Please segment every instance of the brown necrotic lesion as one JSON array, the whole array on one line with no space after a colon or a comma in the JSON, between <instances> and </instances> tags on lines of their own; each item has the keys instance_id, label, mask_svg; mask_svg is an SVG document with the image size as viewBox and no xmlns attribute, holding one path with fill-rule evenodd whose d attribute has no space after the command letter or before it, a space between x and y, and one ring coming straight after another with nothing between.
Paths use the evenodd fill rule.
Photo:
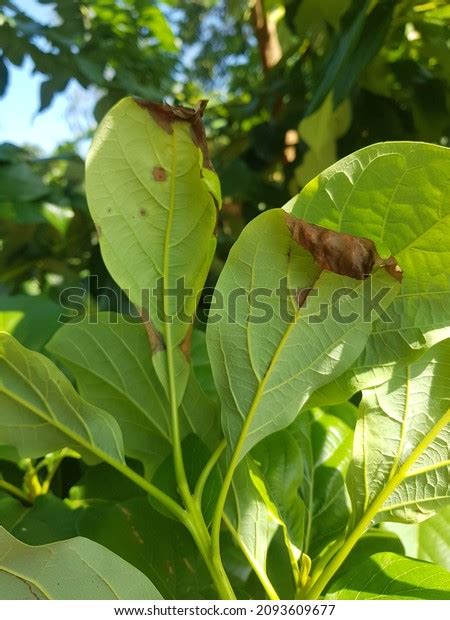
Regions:
<instances>
[{"instance_id":1,"label":"brown necrotic lesion","mask_svg":"<svg viewBox=\"0 0 450 620\"><path fill-rule=\"evenodd\" d=\"M317 265L326 270L360 280L367 278L372 272L375 267L384 267L395 279L402 281L402 271L393 255L386 259L380 257L372 240L341 232L337 232L324 227L309 223L304 220L287 215L286 221L295 242L311 253Z\"/></svg>"}]
</instances>

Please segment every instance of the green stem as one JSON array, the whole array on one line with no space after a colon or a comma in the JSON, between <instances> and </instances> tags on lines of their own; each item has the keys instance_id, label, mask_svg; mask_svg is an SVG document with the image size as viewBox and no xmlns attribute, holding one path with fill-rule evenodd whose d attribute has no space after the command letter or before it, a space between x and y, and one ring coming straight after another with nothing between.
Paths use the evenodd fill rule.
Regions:
<instances>
[{"instance_id":1,"label":"green stem","mask_svg":"<svg viewBox=\"0 0 450 620\"><path fill-rule=\"evenodd\" d=\"M202 497L205 486L208 479L212 471L217 463L219 459L226 447L227 442L224 438L214 451L207 462L198 479L195 487L194 496L196 500L198 505L201 506Z\"/></svg>"},{"instance_id":2,"label":"green stem","mask_svg":"<svg viewBox=\"0 0 450 620\"><path fill-rule=\"evenodd\" d=\"M342 546L307 592L308 599L315 600L319 597L325 588L347 557L355 545L371 524L382 508L384 504L397 487L408 477L409 471L419 457L445 427L450 421L450 408L442 417L429 433L423 437L421 441L411 453L404 463L390 479L382 490L369 507L366 512L357 524Z\"/></svg>"},{"instance_id":3,"label":"green stem","mask_svg":"<svg viewBox=\"0 0 450 620\"><path fill-rule=\"evenodd\" d=\"M238 533L225 513L223 515L223 521L230 532L234 541L239 547L254 571L270 600L280 600L277 593L264 569L258 564L246 546L242 541Z\"/></svg>"},{"instance_id":4,"label":"green stem","mask_svg":"<svg viewBox=\"0 0 450 620\"><path fill-rule=\"evenodd\" d=\"M0 480L0 489L2 489L14 496L20 500L28 504L32 503L29 497L20 489L14 485L11 484L4 480Z\"/></svg>"},{"instance_id":5,"label":"green stem","mask_svg":"<svg viewBox=\"0 0 450 620\"><path fill-rule=\"evenodd\" d=\"M189 513L186 525L192 536L210 573L217 591L222 600L234 600L236 597L225 571L218 570L211 558L211 539L202 515L199 511L195 514Z\"/></svg>"},{"instance_id":6,"label":"green stem","mask_svg":"<svg viewBox=\"0 0 450 620\"><path fill-rule=\"evenodd\" d=\"M165 337L168 387L171 415L171 424L172 444L175 475L179 492L186 509L184 523L191 533L210 572L220 596L226 599L235 599L234 593L223 566L216 566L211 560L211 539L198 501L191 493L185 470L181 441L176 383L174 368L172 332L171 326L167 321L164 327ZM170 202L168 213L168 219L165 234L163 265L164 288L168 289L167 275L169 267L170 239L174 216L175 202L176 154L176 131L172 131L173 147L171 171ZM165 294L163 300L165 315L170 316Z\"/></svg>"},{"instance_id":7,"label":"green stem","mask_svg":"<svg viewBox=\"0 0 450 620\"><path fill-rule=\"evenodd\" d=\"M57 459L53 462L48 470L47 475L42 485L42 493L44 494L48 492L50 488L53 479L60 465L65 457L69 451L68 448L63 448L60 453Z\"/></svg>"}]
</instances>

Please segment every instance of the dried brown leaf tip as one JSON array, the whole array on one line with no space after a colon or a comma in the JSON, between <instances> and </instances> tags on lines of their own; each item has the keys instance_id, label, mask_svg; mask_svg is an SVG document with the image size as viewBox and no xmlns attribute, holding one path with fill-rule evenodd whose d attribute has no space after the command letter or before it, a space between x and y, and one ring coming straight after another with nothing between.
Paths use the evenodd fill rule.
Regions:
<instances>
[{"instance_id":1,"label":"dried brown leaf tip","mask_svg":"<svg viewBox=\"0 0 450 620\"><path fill-rule=\"evenodd\" d=\"M173 134L173 123L178 121L190 123L190 131L194 144L199 147L203 155L203 162L205 167L213 170L213 166L209 156L207 142L202 117L207 104L207 100L200 100L198 104L195 108L187 108L183 106L174 106L167 104L162 104L135 98L136 103L141 107L147 110L155 121L169 134Z\"/></svg>"},{"instance_id":2,"label":"dried brown leaf tip","mask_svg":"<svg viewBox=\"0 0 450 620\"><path fill-rule=\"evenodd\" d=\"M309 223L304 220L287 215L286 220L294 240L301 246L311 253L315 261L320 267L338 274L361 280L370 275L375 267L383 267L398 281L402 281L402 271L393 255L387 259L382 259L378 254L374 242L369 239L335 231Z\"/></svg>"}]
</instances>

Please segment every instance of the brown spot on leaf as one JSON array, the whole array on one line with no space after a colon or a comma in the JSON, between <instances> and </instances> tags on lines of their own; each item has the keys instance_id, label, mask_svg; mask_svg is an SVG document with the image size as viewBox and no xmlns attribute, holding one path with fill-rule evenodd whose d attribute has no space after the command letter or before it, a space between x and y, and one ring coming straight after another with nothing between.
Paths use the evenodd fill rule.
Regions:
<instances>
[{"instance_id":1,"label":"brown spot on leaf","mask_svg":"<svg viewBox=\"0 0 450 620\"><path fill-rule=\"evenodd\" d=\"M193 329L193 325L192 323L189 327L188 331L180 346L180 348L182 352L186 358L189 363L190 359L191 349L192 339Z\"/></svg>"},{"instance_id":2,"label":"brown spot on leaf","mask_svg":"<svg viewBox=\"0 0 450 620\"><path fill-rule=\"evenodd\" d=\"M384 267L397 280L402 281L402 271L393 255L385 260L378 255L374 242L369 239L335 231L309 223L304 220L287 215L286 221L294 240L301 246L311 253L315 261L320 267L338 274L361 280L371 274L375 266Z\"/></svg>"},{"instance_id":3,"label":"brown spot on leaf","mask_svg":"<svg viewBox=\"0 0 450 620\"><path fill-rule=\"evenodd\" d=\"M162 104L135 98L136 103L141 107L147 110L152 117L167 133L172 134L174 130L172 126L174 122L186 122L190 124L190 134L195 145L199 147L203 155L203 162L205 167L213 170L213 166L209 156L207 142L202 117L207 104L207 100L200 100L196 108L187 108L183 106L172 106L168 104Z\"/></svg>"},{"instance_id":4,"label":"brown spot on leaf","mask_svg":"<svg viewBox=\"0 0 450 620\"><path fill-rule=\"evenodd\" d=\"M309 288L304 288L297 291L297 297L296 299L298 308L299 308L303 307L306 301L308 296L313 289L311 288L313 287L307 287Z\"/></svg>"},{"instance_id":5,"label":"brown spot on leaf","mask_svg":"<svg viewBox=\"0 0 450 620\"><path fill-rule=\"evenodd\" d=\"M143 217L147 214L147 210L144 208L140 208L139 212L142 217Z\"/></svg>"},{"instance_id":6,"label":"brown spot on leaf","mask_svg":"<svg viewBox=\"0 0 450 620\"><path fill-rule=\"evenodd\" d=\"M145 328L147 332L152 352L154 354L159 352L165 350L166 346L165 345L164 340L161 334L155 327L153 323L149 317L148 313L145 309L141 309L141 315Z\"/></svg>"},{"instance_id":7,"label":"brown spot on leaf","mask_svg":"<svg viewBox=\"0 0 450 620\"><path fill-rule=\"evenodd\" d=\"M155 166L153 169L152 174L154 180L158 182L162 182L166 180L166 172L163 168L159 166Z\"/></svg>"}]
</instances>

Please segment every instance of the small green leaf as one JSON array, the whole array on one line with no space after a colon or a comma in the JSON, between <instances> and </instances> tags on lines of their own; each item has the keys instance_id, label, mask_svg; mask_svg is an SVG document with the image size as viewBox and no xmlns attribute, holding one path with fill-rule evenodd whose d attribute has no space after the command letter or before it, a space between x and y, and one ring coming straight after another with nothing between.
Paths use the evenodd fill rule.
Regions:
<instances>
[{"instance_id":1,"label":"small green leaf","mask_svg":"<svg viewBox=\"0 0 450 620\"><path fill-rule=\"evenodd\" d=\"M288 429L295 439L303 457L303 477L300 493L305 505L306 517L303 550L314 559L331 542L337 539L345 530L350 512L350 507L345 488L345 477L348 465L351 459L353 434L352 430L344 421L328 412L316 409L310 412L301 413Z\"/></svg>"},{"instance_id":2,"label":"small green leaf","mask_svg":"<svg viewBox=\"0 0 450 620\"><path fill-rule=\"evenodd\" d=\"M88 403L79 396L63 373L49 360L41 354L27 350L10 335L5 333L0 333L0 408L2 413L0 419L0 443L14 445L21 456L33 458L66 447L72 448L80 452L85 460L90 463L102 460L124 461L121 433L117 423L112 416Z\"/></svg>"},{"instance_id":3,"label":"small green leaf","mask_svg":"<svg viewBox=\"0 0 450 620\"><path fill-rule=\"evenodd\" d=\"M257 445L252 451L252 456L258 467L257 472L260 474L253 477L253 481L267 507L274 518L282 527L286 547L288 551L295 581L298 582L298 562L304 546L305 522L305 505L299 494L299 490L303 479L303 471L302 454L296 441L288 431L280 431L268 437Z\"/></svg>"},{"instance_id":4,"label":"small green leaf","mask_svg":"<svg viewBox=\"0 0 450 620\"><path fill-rule=\"evenodd\" d=\"M391 599L402 600L406 599L411 600L421 599L428 600L448 600L450 593L450 573L437 566L391 553L378 553L360 563L350 571L334 582L327 592L325 599L330 600L387 600Z\"/></svg>"},{"instance_id":5,"label":"small green leaf","mask_svg":"<svg viewBox=\"0 0 450 620\"><path fill-rule=\"evenodd\" d=\"M116 600L161 599L162 597L150 581L142 573L113 553L93 542L83 538L74 538L68 541L33 547L23 544L0 527L0 599Z\"/></svg>"},{"instance_id":6,"label":"small green leaf","mask_svg":"<svg viewBox=\"0 0 450 620\"><path fill-rule=\"evenodd\" d=\"M236 470L225 510L225 521L235 540L256 572L265 573L267 556L270 543L277 529L278 525L266 503L261 496L255 484L259 474L251 457L247 456L239 465Z\"/></svg>"}]
</instances>

